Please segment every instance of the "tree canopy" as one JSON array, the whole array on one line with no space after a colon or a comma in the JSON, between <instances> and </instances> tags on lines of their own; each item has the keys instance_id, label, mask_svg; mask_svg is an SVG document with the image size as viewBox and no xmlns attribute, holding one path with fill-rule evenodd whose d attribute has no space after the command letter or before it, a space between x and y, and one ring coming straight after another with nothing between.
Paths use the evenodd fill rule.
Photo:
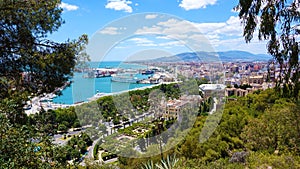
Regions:
<instances>
[{"instance_id":1,"label":"tree canopy","mask_svg":"<svg viewBox=\"0 0 300 169\"><path fill-rule=\"evenodd\" d=\"M244 35L246 42L250 42L253 38L255 30L258 30L258 38L261 40L268 40L267 48L269 53L274 57L275 63L280 64L280 72L278 82L278 87L281 87L283 95L298 97L300 86L300 81L299 83L300 76L299 53L299 43L300 23L299 25L300 17L300 0L289 0L291 1L283 0L239 0L239 5L235 8L239 12L239 16L242 20L244 24Z\"/></svg>"},{"instance_id":2,"label":"tree canopy","mask_svg":"<svg viewBox=\"0 0 300 169\"><path fill-rule=\"evenodd\" d=\"M54 152L61 148L52 146L49 128L45 124L38 121L33 124L24 112L23 107L31 97L40 95L46 93L54 92L57 88L63 86L69 79L72 75L75 66L80 60L84 60L87 56L84 50L88 40L86 35L81 36L78 40L69 40L60 43L49 40L48 36L59 29L64 22L61 16L62 10L59 6L60 0L43 1L37 0L1 0L0 3L0 107L0 119L1 123L0 140L0 166L7 168L48 168L53 167L58 168L66 162ZM40 127L41 124L46 127ZM50 119L55 117L49 116Z\"/></svg>"},{"instance_id":3,"label":"tree canopy","mask_svg":"<svg viewBox=\"0 0 300 169\"><path fill-rule=\"evenodd\" d=\"M60 43L47 39L48 35L56 31L64 22L61 17L62 9L59 8L60 0L47 1L25 0L4 0L0 2L0 53L0 99L2 102L13 102L21 108L17 111L21 111L22 105L30 95L38 95L53 92L57 87L61 87L70 77L77 62L84 53L84 46L87 42L87 37L85 34L77 40L70 40Z\"/></svg>"}]
</instances>

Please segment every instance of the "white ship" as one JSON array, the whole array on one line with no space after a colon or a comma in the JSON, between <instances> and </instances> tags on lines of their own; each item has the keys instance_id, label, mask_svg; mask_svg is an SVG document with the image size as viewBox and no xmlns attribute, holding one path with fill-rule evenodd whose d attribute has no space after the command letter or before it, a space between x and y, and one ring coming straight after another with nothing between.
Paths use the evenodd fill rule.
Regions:
<instances>
[{"instance_id":1,"label":"white ship","mask_svg":"<svg viewBox=\"0 0 300 169\"><path fill-rule=\"evenodd\" d=\"M133 74L117 74L119 75L112 76L112 77L111 81L115 82L130 83L139 83L140 81L136 76L135 78Z\"/></svg>"}]
</instances>

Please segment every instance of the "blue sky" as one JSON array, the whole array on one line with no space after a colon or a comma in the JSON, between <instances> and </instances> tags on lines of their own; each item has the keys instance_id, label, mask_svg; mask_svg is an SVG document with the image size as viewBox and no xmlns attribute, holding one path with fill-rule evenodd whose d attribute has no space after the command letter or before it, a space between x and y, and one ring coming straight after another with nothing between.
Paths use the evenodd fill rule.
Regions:
<instances>
[{"instance_id":1,"label":"blue sky","mask_svg":"<svg viewBox=\"0 0 300 169\"><path fill-rule=\"evenodd\" d=\"M92 60L135 60L144 59L147 57L158 57L171 55L183 52L188 52L198 50L217 51L240 50L258 54L266 54L266 42L259 42L256 37L250 44L246 44L243 39L242 34L243 29L237 13L232 10L234 6L238 3L238 0L62 0L61 6L64 10L62 17L66 23L56 32L49 36L51 39L61 42L70 39L75 39L82 34L87 34L90 39L87 51Z\"/></svg>"}]
</instances>

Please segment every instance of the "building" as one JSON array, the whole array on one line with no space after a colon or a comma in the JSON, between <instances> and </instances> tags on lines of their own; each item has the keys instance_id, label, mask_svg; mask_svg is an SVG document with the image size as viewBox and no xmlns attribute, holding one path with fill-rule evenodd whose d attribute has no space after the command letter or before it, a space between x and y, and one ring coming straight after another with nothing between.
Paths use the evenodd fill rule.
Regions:
<instances>
[{"instance_id":1,"label":"building","mask_svg":"<svg viewBox=\"0 0 300 169\"><path fill-rule=\"evenodd\" d=\"M199 86L199 90L203 93L204 97L208 97L212 95L212 94L216 92L225 91L226 86L223 84L203 84Z\"/></svg>"},{"instance_id":2,"label":"building","mask_svg":"<svg viewBox=\"0 0 300 169\"><path fill-rule=\"evenodd\" d=\"M264 81L263 75L260 75L256 76L249 76L248 80L248 84L260 84L261 85Z\"/></svg>"},{"instance_id":3,"label":"building","mask_svg":"<svg viewBox=\"0 0 300 169\"><path fill-rule=\"evenodd\" d=\"M252 92L254 90L251 88L247 88L246 90L239 88L226 88L225 96L229 97L230 96L234 96L241 97L239 96L243 97Z\"/></svg>"},{"instance_id":4,"label":"building","mask_svg":"<svg viewBox=\"0 0 300 169\"><path fill-rule=\"evenodd\" d=\"M166 105L166 110L165 117L177 117L178 113L180 113L183 108L187 106L191 106L192 107L194 106L199 107L202 100L201 96L197 95L184 95L179 98L180 99L169 100Z\"/></svg>"}]
</instances>

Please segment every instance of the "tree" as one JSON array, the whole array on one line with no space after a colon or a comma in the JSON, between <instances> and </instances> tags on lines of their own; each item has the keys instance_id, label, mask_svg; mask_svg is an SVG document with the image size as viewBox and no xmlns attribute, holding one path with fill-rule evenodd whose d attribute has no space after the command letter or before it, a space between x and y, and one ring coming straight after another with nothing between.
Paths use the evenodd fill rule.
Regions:
<instances>
[{"instance_id":1,"label":"tree","mask_svg":"<svg viewBox=\"0 0 300 169\"><path fill-rule=\"evenodd\" d=\"M66 125L62 124L61 124L58 126L58 130L64 132L68 131L67 130L67 129Z\"/></svg>"},{"instance_id":2,"label":"tree","mask_svg":"<svg viewBox=\"0 0 300 169\"><path fill-rule=\"evenodd\" d=\"M98 128L99 130L100 131L104 134L108 133L107 132L107 127L103 124L99 124Z\"/></svg>"},{"instance_id":3,"label":"tree","mask_svg":"<svg viewBox=\"0 0 300 169\"><path fill-rule=\"evenodd\" d=\"M60 0L46 1L24 0L6 0L0 2L0 42L1 46L0 53L0 100L5 101L14 101L18 109L18 113L21 113L22 108L28 98L32 94L35 96L40 94L53 92L57 87L61 87L71 76L75 65L82 57L86 57L85 52L83 52L84 46L87 42L87 36L84 35L78 39L61 43L54 42L48 39L47 36L58 29L63 22L61 15L62 10L59 6ZM16 121L21 121L13 118L22 118L24 116L12 116L11 120Z\"/></svg>"},{"instance_id":4,"label":"tree","mask_svg":"<svg viewBox=\"0 0 300 169\"><path fill-rule=\"evenodd\" d=\"M55 169L66 164L54 157L54 147L51 143L50 138L40 131L42 123L38 122L32 123L32 120L28 119L23 109L23 107L30 98L41 94L55 92L57 88L63 86L70 78L77 62L88 57L84 51L88 39L86 35L81 36L78 40L69 40L65 42L59 43L47 39L48 35L56 31L64 22L61 17L62 10L59 6L60 0L43 1L29 0L4 0L0 2L0 102L0 114L1 126L0 135L1 139L0 150L0 166L7 168L49 168L54 165ZM35 151L37 146L41 147L41 150Z\"/></svg>"},{"instance_id":5,"label":"tree","mask_svg":"<svg viewBox=\"0 0 300 169\"><path fill-rule=\"evenodd\" d=\"M259 151L260 150L265 150L270 152L268 153L272 153L276 150L279 150L280 153L286 152L290 153L299 154L299 147L300 143L299 134L299 124L298 126L299 118L299 110L297 110L297 104L293 103L286 99L278 99L274 105L265 111L263 115L260 118L252 119L249 122L241 135L245 142L247 147L251 150Z\"/></svg>"},{"instance_id":6,"label":"tree","mask_svg":"<svg viewBox=\"0 0 300 169\"><path fill-rule=\"evenodd\" d=\"M239 11L239 17L243 20L244 26L244 35L246 42L250 42L253 38L255 30L258 28L258 38L261 40L269 40L267 47L269 53L274 57L274 61L280 65L280 72L277 87L278 89L282 88L282 94L285 96L292 96L297 98L300 90L300 81L299 83L300 75L299 52L299 38L297 38L300 32L300 10L299 12L300 4L300 0L294 0L288 1L284 0L239 0L239 4L237 5L236 10Z\"/></svg>"}]
</instances>

